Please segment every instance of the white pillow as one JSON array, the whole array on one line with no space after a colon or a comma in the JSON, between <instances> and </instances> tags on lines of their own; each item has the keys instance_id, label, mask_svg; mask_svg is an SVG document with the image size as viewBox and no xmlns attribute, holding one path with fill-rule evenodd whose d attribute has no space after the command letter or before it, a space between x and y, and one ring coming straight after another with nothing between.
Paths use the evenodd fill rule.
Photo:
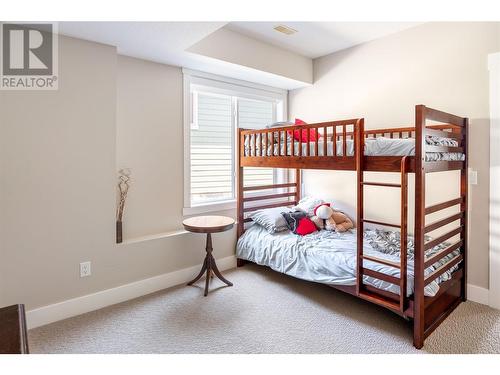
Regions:
<instances>
[{"instance_id":1,"label":"white pillow","mask_svg":"<svg viewBox=\"0 0 500 375\"><path fill-rule=\"evenodd\" d=\"M266 126L267 129L275 127L282 127L294 125L294 122L284 121L279 121L281 122L277 122L267 125Z\"/></svg>"},{"instance_id":2,"label":"white pillow","mask_svg":"<svg viewBox=\"0 0 500 375\"><path fill-rule=\"evenodd\" d=\"M314 197L307 196L307 197L302 198L297 205L292 208L295 210L299 210L304 212L309 216L314 216L314 208L323 203L325 203L322 199Z\"/></svg>"},{"instance_id":3,"label":"white pillow","mask_svg":"<svg viewBox=\"0 0 500 375\"><path fill-rule=\"evenodd\" d=\"M249 217L256 223L264 227L269 233L273 233L283 231L288 229L287 224L284 218L281 214L283 212L289 212L292 210L287 207L277 207L273 208L258 210L250 214Z\"/></svg>"}]
</instances>

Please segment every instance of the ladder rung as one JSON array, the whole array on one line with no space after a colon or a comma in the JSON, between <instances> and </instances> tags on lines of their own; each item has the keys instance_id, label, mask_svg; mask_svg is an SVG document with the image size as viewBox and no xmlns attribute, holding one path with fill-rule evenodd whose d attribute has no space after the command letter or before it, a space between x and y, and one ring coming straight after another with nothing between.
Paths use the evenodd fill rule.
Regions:
<instances>
[{"instance_id":1,"label":"ladder rung","mask_svg":"<svg viewBox=\"0 0 500 375\"><path fill-rule=\"evenodd\" d=\"M379 225L393 227L397 228L401 228L401 225L397 224L393 224L389 223L376 221L364 219L360 220L365 223L369 223Z\"/></svg>"},{"instance_id":2,"label":"ladder rung","mask_svg":"<svg viewBox=\"0 0 500 375\"><path fill-rule=\"evenodd\" d=\"M362 259L370 260L371 261L382 264L399 269L400 269L400 264L398 263L383 259L367 255L362 255Z\"/></svg>"},{"instance_id":3,"label":"ladder rung","mask_svg":"<svg viewBox=\"0 0 500 375\"><path fill-rule=\"evenodd\" d=\"M400 280L399 278L380 272L366 268L362 267L362 275L364 275L375 278L379 280L385 281L395 285L399 286Z\"/></svg>"},{"instance_id":4,"label":"ladder rung","mask_svg":"<svg viewBox=\"0 0 500 375\"><path fill-rule=\"evenodd\" d=\"M374 293L367 291L360 291L359 296L364 299L377 304L393 310L398 311L400 310L400 303L389 300L385 297L376 293Z\"/></svg>"},{"instance_id":5,"label":"ladder rung","mask_svg":"<svg viewBox=\"0 0 500 375\"><path fill-rule=\"evenodd\" d=\"M401 184L391 183L370 182L361 182L361 185L377 186L390 187L394 187L398 188L401 187Z\"/></svg>"}]
</instances>

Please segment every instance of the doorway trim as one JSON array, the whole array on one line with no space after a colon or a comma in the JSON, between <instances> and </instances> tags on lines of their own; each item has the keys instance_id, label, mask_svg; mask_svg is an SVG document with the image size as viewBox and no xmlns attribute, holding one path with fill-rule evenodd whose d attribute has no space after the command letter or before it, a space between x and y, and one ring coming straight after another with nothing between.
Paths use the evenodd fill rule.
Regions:
<instances>
[{"instance_id":1,"label":"doorway trim","mask_svg":"<svg viewBox=\"0 0 500 375\"><path fill-rule=\"evenodd\" d=\"M489 305L500 310L500 154L498 151L500 148L500 52L488 55L488 64L490 79L490 86L489 90L490 98L490 190L489 245Z\"/></svg>"}]
</instances>

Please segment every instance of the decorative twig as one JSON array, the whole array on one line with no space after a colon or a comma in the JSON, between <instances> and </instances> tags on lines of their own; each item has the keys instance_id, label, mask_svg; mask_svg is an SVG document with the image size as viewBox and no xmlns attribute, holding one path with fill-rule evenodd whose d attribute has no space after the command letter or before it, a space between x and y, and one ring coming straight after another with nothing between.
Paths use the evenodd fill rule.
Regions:
<instances>
[{"instance_id":1,"label":"decorative twig","mask_svg":"<svg viewBox=\"0 0 500 375\"><path fill-rule=\"evenodd\" d=\"M117 215L117 221L121 222L123 217L124 208L127 195L130 185L129 186L131 170L127 168L125 168L118 171L118 201L116 217Z\"/></svg>"}]
</instances>

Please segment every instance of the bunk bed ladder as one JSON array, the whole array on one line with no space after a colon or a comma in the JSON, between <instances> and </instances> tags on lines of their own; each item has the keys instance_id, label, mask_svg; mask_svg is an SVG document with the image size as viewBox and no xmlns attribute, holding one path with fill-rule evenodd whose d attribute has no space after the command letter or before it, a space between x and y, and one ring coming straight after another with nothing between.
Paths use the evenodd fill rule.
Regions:
<instances>
[{"instance_id":1,"label":"bunk bed ladder","mask_svg":"<svg viewBox=\"0 0 500 375\"><path fill-rule=\"evenodd\" d=\"M357 154L358 197L357 202L358 206L357 215L357 267L356 290L358 296L371 302L378 304L403 314L406 309L408 303L407 292L407 222L408 168L408 160L406 156L402 157L400 175L401 180L400 184L375 182L368 182L364 181L362 147L358 147L360 155ZM401 207L400 211L401 219L400 224L387 223L373 220L365 219L364 214L364 186L373 186L391 188L400 188L401 192ZM400 262L398 263L372 256L365 255L363 251L364 235L364 223L366 223L396 228L400 228L400 237L401 241L400 254ZM387 282L399 286L399 294L389 292L364 284L364 276ZM399 269L399 277L393 276L364 267L364 260ZM362 145L360 137L357 143Z\"/></svg>"}]
</instances>

